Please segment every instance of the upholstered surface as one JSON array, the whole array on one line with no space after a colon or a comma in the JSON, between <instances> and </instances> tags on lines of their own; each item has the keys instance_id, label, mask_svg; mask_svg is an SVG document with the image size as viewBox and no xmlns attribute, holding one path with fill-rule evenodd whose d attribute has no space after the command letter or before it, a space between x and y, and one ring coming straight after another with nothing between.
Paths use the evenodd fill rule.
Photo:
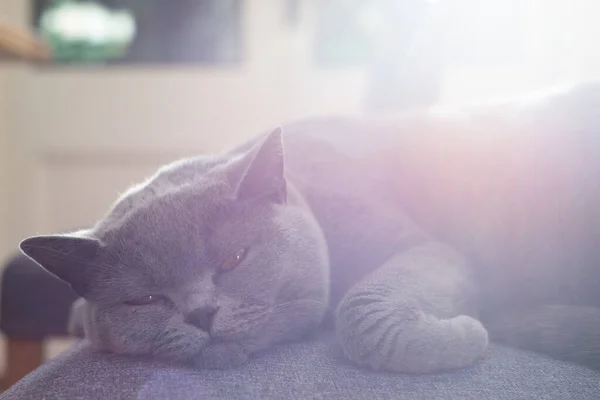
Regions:
<instances>
[{"instance_id":1,"label":"upholstered surface","mask_svg":"<svg viewBox=\"0 0 600 400\"><path fill-rule=\"evenodd\" d=\"M322 334L315 339L302 343L282 346L257 356L243 367L225 371L194 370L152 361L91 352L84 341L30 374L2 395L1 400L24 399L251 399L422 399L426 400L445 399L600 399L600 373L581 367L548 359L535 354L493 345L487 358L473 367L455 372L425 376L411 376L363 371L347 364L342 359L331 334Z\"/></svg>"}]
</instances>

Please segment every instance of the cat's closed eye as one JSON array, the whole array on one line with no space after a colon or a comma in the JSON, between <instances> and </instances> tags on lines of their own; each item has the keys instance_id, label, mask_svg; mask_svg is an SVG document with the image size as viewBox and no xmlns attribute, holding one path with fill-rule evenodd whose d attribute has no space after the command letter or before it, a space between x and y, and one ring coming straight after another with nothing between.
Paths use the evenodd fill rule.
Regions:
<instances>
[{"instance_id":1,"label":"cat's closed eye","mask_svg":"<svg viewBox=\"0 0 600 400\"><path fill-rule=\"evenodd\" d=\"M222 271L228 271L232 270L241 264L245 258L247 253L247 248L242 248L235 253L226 258L220 265L219 268Z\"/></svg>"},{"instance_id":2,"label":"cat's closed eye","mask_svg":"<svg viewBox=\"0 0 600 400\"><path fill-rule=\"evenodd\" d=\"M138 298L125 301L124 300L124 304L134 306L140 306L144 305L153 304L161 301L165 301L167 299L163 296L159 295L147 295Z\"/></svg>"}]
</instances>

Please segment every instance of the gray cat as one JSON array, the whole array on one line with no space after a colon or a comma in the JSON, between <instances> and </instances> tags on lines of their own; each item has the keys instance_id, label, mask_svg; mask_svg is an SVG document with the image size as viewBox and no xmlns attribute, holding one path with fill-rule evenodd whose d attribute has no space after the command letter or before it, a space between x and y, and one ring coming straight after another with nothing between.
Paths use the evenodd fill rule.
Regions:
<instances>
[{"instance_id":1,"label":"gray cat","mask_svg":"<svg viewBox=\"0 0 600 400\"><path fill-rule=\"evenodd\" d=\"M599 89L594 85L585 85L532 100L451 113L433 111L409 114L388 120L332 118L292 123L223 154L186 159L161 168L151 179L129 190L93 228L69 234L32 237L20 243L23 252L70 285L83 298L75 312L92 344L101 350L186 362L204 368L226 368L244 363L251 354L278 343L301 339L331 316L342 348L349 361L364 367L404 373L427 373L469 366L485 355L489 335L498 341L593 365L600 359L600 305L597 287L600 280L600 184Z\"/></svg>"}]
</instances>

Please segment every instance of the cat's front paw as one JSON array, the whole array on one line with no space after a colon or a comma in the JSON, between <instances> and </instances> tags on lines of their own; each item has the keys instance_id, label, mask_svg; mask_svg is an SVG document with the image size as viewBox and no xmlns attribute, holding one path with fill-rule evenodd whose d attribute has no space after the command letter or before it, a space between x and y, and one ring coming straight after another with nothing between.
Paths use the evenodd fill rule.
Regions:
<instances>
[{"instance_id":1,"label":"cat's front paw","mask_svg":"<svg viewBox=\"0 0 600 400\"><path fill-rule=\"evenodd\" d=\"M463 315L447 320L454 331L457 335L457 346L462 346L460 353L462 356L462 362L457 367L462 367L470 365L482 358L486 351L489 343L488 332L479 320L468 316Z\"/></svg>"},{"instance_id":2,"label":"cat's front paw","mask_svg":"<svg viewBox=\"0 0 600 400\"><path fill-rule=\"evenodd\" d=\"M487 331L479 321L469 316L460 316L444 319L424 312L413 304L409 302L405 304L392 304L382 301L365 302L363 296L361 303L351 298L342 302L338 309L336 320L336 332L341 346L348 359L358 365L368 367L375 370L385 370L394 372L415 374L432 373L466 367L474 363L485 354L488 343Z\"/></svg>"},{"instance_id":3,"label":"cat's front paw","mask_svg":"<svg viewBox=\"0 0 600 400\"><path fill-rule=\"evenodd\" d=\"M201 351L195 359L194 363L197 367L207 369L226 369L238 367L246 362L248 358L248 353L240 344L231 342L231 343L223 342L210 344Z\"/></svg>"}]
</instances>

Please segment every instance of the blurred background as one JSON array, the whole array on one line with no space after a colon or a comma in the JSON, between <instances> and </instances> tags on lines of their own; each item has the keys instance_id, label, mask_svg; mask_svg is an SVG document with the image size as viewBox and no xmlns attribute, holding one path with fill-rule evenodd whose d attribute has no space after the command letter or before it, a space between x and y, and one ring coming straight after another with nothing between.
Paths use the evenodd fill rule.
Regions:
<instances>
[{"instance_id":1,"label":"blurred background","mask_svg":"<svg viewBox=\"0 0 600 400\"><path fill-rule=\"evenodd\" d=\"M51 48L54 58L46 62L0 60L0 260L13 256L19 240L29 235L69 230L92 224L129 185L152 173L159 165L178 157L223 149L282 122L314 115L349 113L390 113L442 103L474 103L486 99L599 77L600 2L596 0L194 0L108 0L104 1L0 0L0 23L35 33Z\"/></svg>"}]
</instances>

